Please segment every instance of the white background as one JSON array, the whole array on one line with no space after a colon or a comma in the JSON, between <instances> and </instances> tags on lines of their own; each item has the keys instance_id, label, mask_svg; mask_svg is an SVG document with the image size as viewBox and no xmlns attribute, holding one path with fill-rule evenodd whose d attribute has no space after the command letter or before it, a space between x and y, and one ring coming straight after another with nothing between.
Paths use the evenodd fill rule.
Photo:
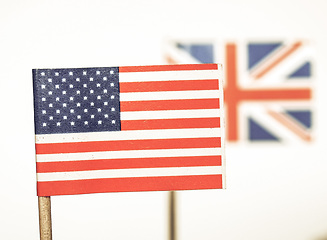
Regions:
<instances>
[{"instance_id":1,"label":"white background","mask_svg":"<svg viewBox=\"0 0 327 240\"><path fill-rule=\"evenodd\" d=\"M276 0L272 1L250 0L153 1L106 1L102 0L74 1L0 0L0 100L1 118L0 122L1 144L0 175L1 188L0 199L0 239L38 239L38 215L35 178L32 78L32 68L93 67L128 65L163 64L163 43L166 38L195 38L231 40L266 39L309 39L317 50L314 59L314 140L311 144L295 143L266 145L258 144L227 144L227 190L193 191L178 192L178 240L200 239L247 240L290 240L320 240L327 236L327 199L326 108L327 96L324 91L327 86L326 80L327 52L326 44L327 2L323 0ZM148 192L144 193L123 193L52 197L53 239L159 239L168 239L167 226L168 193L164 192Z\"/></svg>"}]
</instances>

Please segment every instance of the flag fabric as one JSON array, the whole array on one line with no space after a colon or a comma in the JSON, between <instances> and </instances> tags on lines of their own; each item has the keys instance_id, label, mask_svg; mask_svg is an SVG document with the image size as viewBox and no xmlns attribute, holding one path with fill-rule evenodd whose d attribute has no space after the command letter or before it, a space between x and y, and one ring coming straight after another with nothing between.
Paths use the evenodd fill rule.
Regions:
<instances>
[{"instance_id":1,"label":"flag fabric","mask_svg":"<svg viewBox=\"0 0 327 240\"><path fill-rule=\"evenodd\" d=\"M223 92L221 87L222 66L215 64L190 64L188 65L167 65L157 66L51 69L33 69L35 126L36 140L37 196L68 195L107 192L184 190L225 188L224 146L222 102Z\"/></svg>"},{"instance_id":2,"label":"flag fabric","mask_svg":"<svg viewBox=\"0 0 327 240\"><path fill-rule=\"evenodd\" d=\"M255 142L310 142L312 138L312 115L313 110L312 103L312 49L307 41L293 41L289 42L275 41L253 41L245 43L210 41L203 41L171 40L166 45L166 60L171 63L202 63L223 62L225 71L225 81L226 133L227 141L234 142L244 141Z\"/></svg>"}]
</instances>

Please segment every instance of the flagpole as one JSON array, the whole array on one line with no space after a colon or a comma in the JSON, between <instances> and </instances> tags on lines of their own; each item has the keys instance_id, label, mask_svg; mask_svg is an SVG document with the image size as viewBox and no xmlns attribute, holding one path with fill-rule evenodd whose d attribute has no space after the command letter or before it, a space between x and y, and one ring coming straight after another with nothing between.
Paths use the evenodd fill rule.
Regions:
<instances>
[{"instance_id":1,"label":"flagpole","mask_svg":"<svg viewBox=\"0 0 327 240\"><path fill-rule=\"evenodd\" d=\"M40 240L52 240L52 233L51 214L51 201L49 196L42 197L40 196L38 197L39 217L39 226L40 236Z\"/></svg>"},{"instance_id":2,"label":"flagpole","mask_svg":"<svg viewBox=\"0 0 327 240\"><path fill-rule=\"evenodd\" d=\"M169 225L168 223L169 231L169 240L176 240L176 204L176 194L174 191L170 191L169 194Z\"/></svg>"}]
</instances>

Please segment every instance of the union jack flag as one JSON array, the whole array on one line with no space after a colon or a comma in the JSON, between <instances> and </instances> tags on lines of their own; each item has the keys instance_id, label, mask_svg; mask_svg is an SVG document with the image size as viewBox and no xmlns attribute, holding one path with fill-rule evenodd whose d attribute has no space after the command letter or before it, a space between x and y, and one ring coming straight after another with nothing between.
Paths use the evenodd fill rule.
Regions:
<instances>
[{"instance_id":1,"label":"union jack flag","mask_svg":"<svg viewBox=\"0 0 327 240\"><path fill-rule=\"evenodd\" d=\"M225 71L224 87L225 93L226 121L227 141L236 142L242 140L247 140L251 142L274 141L312 141L312 49L308 43L303 41L284 42L280 41L268 42L248 42L244 43L209 41L186 41L173 40L167 42L165 46L165 58L170 63L209 63L218 62L223 63Z\"/></svg>"}]
</instances>

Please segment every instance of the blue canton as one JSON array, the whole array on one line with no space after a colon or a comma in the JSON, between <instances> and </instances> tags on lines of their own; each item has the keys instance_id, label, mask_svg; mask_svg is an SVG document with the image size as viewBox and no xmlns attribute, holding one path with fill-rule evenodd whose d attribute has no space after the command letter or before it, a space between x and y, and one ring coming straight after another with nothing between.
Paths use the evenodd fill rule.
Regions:
<instances>
[{"instance_id":1,"label":"blue canton","mask_svg":"<svg viewBox=\"0 0 327 240\"><path fill-rule=\"evenodd\" d=\"M71 133L86 132L115 131L120 131L120 112L119 89L119 67L109 67L107 68L85 68L63 69L39 69L33 70L35 122L35 134Z\"/></svg>"}]
</instances>

